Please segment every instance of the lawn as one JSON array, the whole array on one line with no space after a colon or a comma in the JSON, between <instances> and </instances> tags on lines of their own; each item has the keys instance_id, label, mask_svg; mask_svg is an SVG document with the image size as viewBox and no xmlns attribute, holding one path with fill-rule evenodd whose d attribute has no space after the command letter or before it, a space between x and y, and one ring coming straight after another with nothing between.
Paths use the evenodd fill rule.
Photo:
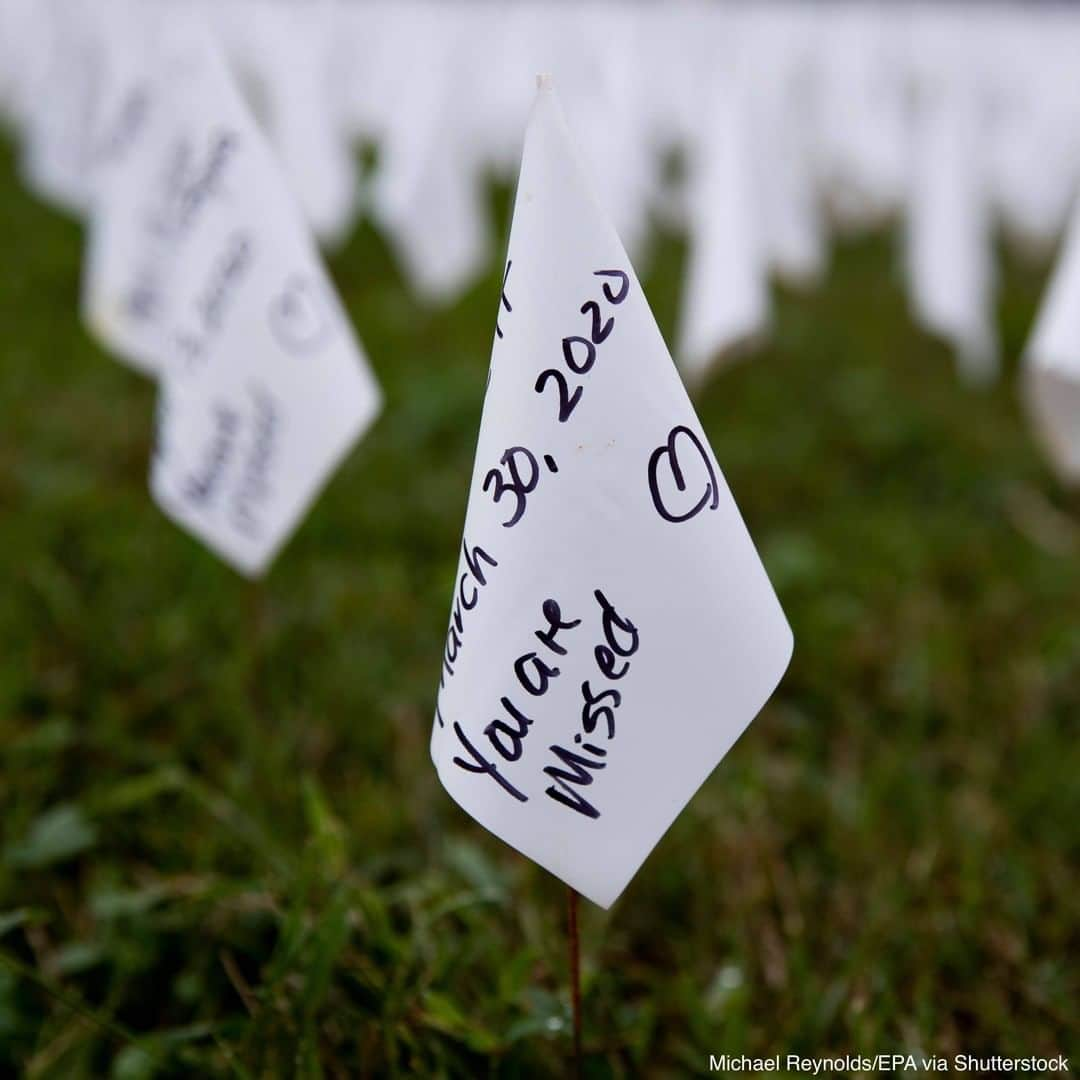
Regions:
<instances>
[{"instance_id":1,"label":"lawn","mask_svg":"<svg viewBox=\"0 0 1080 1080\"><path fill-rule=\"evenodd\" d=\"M500 282L500 262L449 310L425 311L411 296L383 239L364 225L330 265L388 397L385 410L262 585L247 584L164 518L147 494L155 391L92 344L76 317L82 232L21 189L10 147L0 148L0 554L0 1076L81 1077L565 1076L571 1049L563 886L475 825L441 790L428 757L430 726ZM711 1054L955 1052L1077 1055L1080 651L1080 498L1059 488L1033 443L1014 373L1048 270L1006 258L998 309L1009 375L989 391L963 386L946 348L918 331L907 316L895 238L886 233L840 243L821 289L779 294L771 342L714 377L697 397L701 416L796 632L795 659L777 694L693 801L610 913L583 904L585 1047L588 1077L701 1075ZM679 237L660 234L642 280L666 335L672 337L684 249ZM506 236L506 192L494 193L499 236Z\"/></svg>"}]
</instances>

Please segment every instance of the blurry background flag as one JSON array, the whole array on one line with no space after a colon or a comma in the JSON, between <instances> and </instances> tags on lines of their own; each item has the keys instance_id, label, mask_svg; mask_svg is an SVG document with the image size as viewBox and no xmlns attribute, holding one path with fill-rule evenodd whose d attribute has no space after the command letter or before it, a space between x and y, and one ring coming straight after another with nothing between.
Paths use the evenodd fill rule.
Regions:
<instances>
[{"instance_id":1,"label":"blurry background flag","mask_svg":"<svg viewBox=\"0 0 1080 1080\"><path fill-rule=\"evenodd\" d=\"M980 159L986 145L980 131L981 116L973 80L968 73L940 68L936 76L927 78L917 109L913 139L912 171L907 218L907 267L913 307L919 322L954 346L960 371L974 382L995 378L998 368L996 335L993 324L994 270L988 175Z\"/></svg>"},{"instance_id":2,"label":"blurry background flag","mask_svg":"<svg viewBox=\"0 0 1080 1080\"><path fill-rule=\"evenodd\" d=\"M333 80L343 74L331 63L336 6L319 3L308 5L280 4L265 8L256 19L240 5L213 5L208 11L254 100L264 108L266 133L280 160L286 178L318 240L330 247L339 247L354 223L359 193L359 180L354 149L348 138L344 100L334 92Z\"/></svg>"},{"instance_id":3,"label":"blurry background flag","mask_svg":"<svg viewBox=\"0 0 1080 1080\"><path fill-rule=\"evenodd\" d=\"M444 656L432 743L432 758L448 793L483 825L600 905L612 904L676 816L770 696L792 655L792 634L618 237L589 186L549 81L543 80L526 135L493 352Z\"/></svg>"},{"instance_id":4,"label":"blurry background flag","mask_svg":"<svg viewBox=\"0 0 1080 1080\"><path fill-rule=\"evenodd\" d=\"M471 23L462 21L455 7L435 3L418 25L406 11L391 25L414 60L409 65L393 65L383 86L382 105L393 99L395 108L388 112L382 147L382 160L371 190L371 214L391 239L403 269L418 294L432 304L453 301L488 265L492 254L477 131L469 123L477 110L466 103L480 100L478 80L487 58L477 54L477 39Z\"/></svg>"},{"instance_id":5,"label":"blurry background flag","mask_svg":"<svg viewBox=\"0 0 1080 1080\"><path fill-rule=\"evenodd\" d=\"M748 85L749 71L738 63L733 68L720 68L709 78L704 98L707 103L700 122L704 130L689 158L689 257L681 310L678 355L687 378L699 382L716 359L728 349L753 339L766 329L769 309L768 270L758 189L752 161Z\"/></svg>"},{"instance_id":6,"label":"blurry background flag","mask_svg":"<svg viewBox=\"0 0 1080 1080\"><path fill-rule=\"evenodd\" d=\"M63 0L25 0L12 8L16 20L9 15L3 22L13 24L12 53L19 56L16 69L19 79L16 112L22 135L20 170L27 185L39 197L70 214L79 215L85 210L87 197L88 139L98 87L99 72L93 47L95 26L94 11L85 3L68 4Z\"/></svg>"},{"instance_id":7,"label":"blurry background flag","mask_svg":"<svg viewBox=\"0 0 1080 1080\"><path fill-rule=\"evenodd\" d=\"M164 510L240 571L253 576L264 571L342 457L379 412L380 393L324 271L309 232L213 41L195 21L170 19L166 33L143 42L150 65L120 96L114 120L146 119L116 128L123 146L105 200L131 197L129 229L121 230L130 273L149 267L153 275L153 319L145 339L160 381L158 441L152 472L152 492ZM108 205L108 214L122 215L124 206ZM117 260L98 254L100 265L115 265ZM112 232L98 239L119 242Z\"/></svg>"},{"instance_id":8,"label":"blurry background flag","mask_svg":"<svg viewBox=\"0 0 1080 1080\"><path fill-rule=\"evenodd\" d=\"M771 277L804 284L822 278L833 233L898 222L910 308L918 323L950 344L970 380L992 380L1000 371L995 299L997 230L1024 253L1049 254L1064 226L1080 182L1080 9L1064 5L739 4L727 2L552 5L540 0L493 6L478 0L370 0L366 4L282 4L268 0L181 4L124 0L0 0L0 116L16 127L22 178L45 200L87 220L89 240L83 283L83 317L111 351L138 369L157 375L167 363L175 274L192 233L169 222L166 169L171 89L160 73L178 55L160 40L194 14L208 22L276 156L276 168L317 240L337 246L362 212L380 227L411 290L431 305L455 301L484 272L492 253L488 180L511 179L520 117L528 106L515 73L530 68L553 70L575 105L573 120L583 158L629 253L639 262L663 245L649 245L657 221L686 235L687 253L678 294L677 357L687 380L701 381L733 347L758 342L771 327ZM361 170L356 155L358 139L376 150Z\"/></svg>"},{"instance_id":9,"label":"blurry background flag","mask_svg":"<svg viewBox=\"0 0 1080 1080\"><path fill-rule=\"evenodd\" d=\"M1063 477L1073 483L1080 483L1080 202L1074 209L1072 223L1026 353L1026 390L1042 440Z\"/></svg>"},{"instance_id":10,"label":"blurry background flag","mask_svg":"<svg viewBox=\"0 0 1080 1080\"><path fill-rule=\"evenodd\" d=\"M802 10L802 19L792 17L792 12L770 6L750 19L748 8L743 12L747 22L744 32L751 63L745 77L753 81L747 95L750 118L753 179L760 203L763 238L770 268L787 283L803 287L819 282L825 268L825 216L818 195L813 156L813 102L807 91L812 70L815 12L811 7Z\"/></svg>"},{"instance_id":11,"label":"blurry background flag","mask_svg":"<svg viewBox=\"0 0 1080 1080\"><path fill-rule=\"evenodd\" d=\"M174 207L178 196L166 171L183 163L170 161L170 153L183 153L173 82L185 78L185 48L170 47L170 32L158 8L146 4L110 4L103 7L97 27L97 54L100 71L97 99L87 131L88 153L87 243L82 272L81 309L86 324L109 352L146 374L157 375L167 359L167 307L173 297L167 279L187 234Z\"/></svg>"},{"instance_id":12,"label":"blurry background flag","mask_svg":"<svg viewBox=\"0 0 1080 1080\"><path fill-rule=\"evenodd\" d=\"M514 77L523 67L553 70L574 106L573 129L625 246L635 259L649 254L651 226L657 219L686 232L689 243L677 354L686 374L700 377L731 347L768 328L771 273L804 284L823 272L830 230L865 229L898 217L906 240L906 282L914 317L957 350L963 372L975 379L991 379L998 370L994 299L996 227L1027 249L1048 252L1061 229L1080 180L1080 11L1073 5L736 4L731 2L550 4L541 0L494 6L482 0L369 0L362 4L285 4L272 0L180 4L123 0L0 0L0 112L17 126L24 179L42 198L80 215L94 199L89 133L114 73L102 29L154 11L171 20L197 9L216 33L314 233L324 244L339 245L362 212L382 229L413 292L435 305L454 300L482 273L492 253L487 180L511 178L524 102ZM357 167L357 139L377 150L363 170Z\"/></svg>"}]
</instances>

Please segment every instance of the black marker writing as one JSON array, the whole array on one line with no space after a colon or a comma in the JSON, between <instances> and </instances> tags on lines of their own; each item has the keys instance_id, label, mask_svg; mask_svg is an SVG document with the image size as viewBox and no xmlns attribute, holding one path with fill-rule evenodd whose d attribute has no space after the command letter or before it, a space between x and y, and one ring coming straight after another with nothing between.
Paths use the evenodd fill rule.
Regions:
<instances>
[{"instance_id":1,"label":"black marker writing","mask_svg":"<svg viewBox=\"0 0 1080 1080\"><path fill-rule=\"evenodd\" d=\"M672 523L686 522L706 508L716 510L719 504L719 488L709 452L697 435L690 428L680 425L672 429L665 445L653 451L648 463L648 484L653 503L661 518ZM692 505L681 499L683 506L678 509L672 509L671 483L666 478L673 480L675 490L681 497L687 490L687 481L679 453L680 445L694 448L694 459L700 461L704 471L704 490Z\"/></svg>"},{"instance_id":2,"label":"black marker writing","mask_svg":"<svg viewBox=\"0 0 1080 1080\"><path fill-rule=\"evenodd\" d=\"M592 680L582 682L581 731L573 736L574 750L557 744L548 747L560 764L547 766L542 770L554 783L544 791L550 798L591 819L599 818L601 812L579 792L578 788L593 785L593 772L606 768L608 750L597 741L585 741L586 736L611 742L616 734L616 711L623 703L623 692L614 688L594 688ZM629 659L639 650L640 636L635 625L619 613L601 590L594 590L594 596L600 608L603 642L594 647L594 657L601 674L613 681L624 679L630 668Z\"/></svg>"},{"instance_id":3,"label":"black marker writing","mask_svg":"<svg viewBox=\"0 0 1080 1080\"><path fill-rule=\"evenodd\" d=\"M525 743L535 720L508 695L503 695L499 702L502 713L485 726L483 733L492 751L506 763L518 762L524 753ZM562 670L535 650L531 650L518 657L512 664L518 687L531 698L540 698L547 694L553 680L560 676ZM544 625L533 634L542 644L546 652L560 656L566 654L567 649L558 636L580 625L580 620L564 621L559 603L549 597L542 606ZM497 772L492 761L486 758L459 732L459 740L471 754L472 762L454 757L454 763L470 772L489 775L509 792L523 801L527 799ZM441 718L441 711L437 704L437 718Z\"/></svg>"},{"instance_id":4,"label":"black marker writing","mask_svg":"<svg viewBox=\"0 0 1080 1080\"><path fill-rule=\"evenodd\" d=\"M562 621L562 614L560 606L554 599L547 599L542 606L543 615L548 625L546 629L535 631L535 636L550 650L558 655L563 656L567 655L567 649L556 641L558 633L563 630L573 629L582 623L580 619L567 622Z\"/></svg>"},{"instance_id":5,"label":"black marker writing","mask_svg":"<svg viewBox=\"0 0 1080 1080\"><path fill-rule=\"evenodd\" d=\"M507 493L515 497L515 511L508 520L503 522L504 527L511 528L519 522L527 509L527 497L536 489L541 474L535 455L525 447L515 446L507 449L500 458L500 468L491 468L486 475L482 489L485 493L492 489L493 500L498 504ZM553 473L557 473L558 469L556 462L550 455L544 455L545 466ZM528 473L523 477L523 469ZM505 468L507 476L502 473Z\"/></svg>"},{"instance_id":6,"label":"black marker writing","mask_svg":"<svg viewBox=\"0 0 1080 1080\"><path fill-rule=\"evenodd\" d=\"M188 232L204 205L222 192L224 177L241 144L241 140L237 132L225 129L214 134L202 167L198 168L191 160L190 151L182 160L182 174L179 179L178 202L178 227L181 232Z\"/></svg>"},{"instance_id":7,"label":"black marker writing","mask_svg":"<svg viewBox=\"0 0 1080 1080\"><path fill-rule=\"evenodd\" d=\"M505 268L500 301L501 306L505 308L508 313L512 313L513 309L508 298L506 287L512 265L512 260L508 260ZM504 336L499 320L497 318L496 329L497 338L501 340Z\"/></svg>"},{"instance_id":8,"label":"black marker writing","mask_svg":"<svg viewBox=\"0 0 1080 1080\"><path fill-rule=\"evenodd\" d=\"M237 230L226 236L223 248L213 261L206 281L194 300L193 321L187 328L178 328L175 332L174 340L184 357L186 365L189 369L204 358L209 348L222 329L229 307L247 276L253 261L253 244L251 236L245 231Z\"/></svg>"},{"instance_id":9,"label":"black marker writing","mask_svg":"<svg viewBox=\"0 0 1080 1080\"><path fill-rule=\"evenodd\" d=\"M615 326L616 319L613 315L605 320L599 303L592 298L581 304L580 313L590 317L589 336L569 335L562 339L563 364L574 375L586 375L591 371L597 360L597 346L607 340ZM555 385L558 401L558 418L560 423L567 422L579 403L584 391L583 384L571 390L570 382L559 368L553 367L540 372L534 387L536 392L542 394L550 383ZM613 307L623 303L628 295L630 284L629 276L621 270L594 270L594 276L615 278L619 280L618 292L613 292L610 283L604 282L602 289L603 298Z\"/></svg>"},{"instance_id":10,"label":"black marker writing","mask_svg":"<svg viewBox=\"0 0 1080 1080\"><path fill-rule=\"evenodd\" d=\"M633 623L621 617L602 591L594 590L594 596L602 610L602 628L607 644L614 653L621 657L631 657L639 649L639 634ZM624 639L620 641L619 634L625 635Z\"/></svg>"},{"instance_id":11,"label":"black marker writing","mask_svg":"<svg viewBox=\"0 0 1080 1080\"><path fill-rule=\"evenodd\" d=\"M607 739L612 739L615 734L615 710L622 704L622 694L614 689L608 689L595 694L589 681L585 681L582 685L583 708L582 713L582 727L585 733L591 735L595 731L598 724L602 722L605 724ZM575 740L580 742L580 736L576 736Z\"/></svg>"},{"instance_id":12,"label":"black marker writing","mask_svg":"<svg viewBox=\"0 0 1080 1080\"><path fill-rule=\"evenodd\" d=\"M600 817L600 812L570 785L581 786L590 786L594 778L589 770L599 770L606 767L606 763L598 762L557 745L553 745L548 748L560 761L564 767L546 766L543 771L548 777L556 781L556 784L548 787L545 793L556 801L591 819Z\"/></svg>"},{"instance_id":13,"label":"black marker writing","mask_svg":"<svg viewBox=\"0 0 1080 1080\"><path fill-rule=\"evenodd\" d=\"M466 736L459 723L455 722L452 727L462 746L471 758L471 762L455 756L452 762L461 768L473 773L489 775L509 794L519 801L524 802L528 801L528 797L511 784L499 771L495 763L483 757Z\"/></svg>"},{"instance_id":14,"label":"black marker writing","mask_svg":"<svg viewBox=\"0 0 1080 1080\"><path fill-rule=\"evenodd\" d=\"M463 636L465 629L465 613L473 610L479 602L480 590L487 585L486 566L493 568L498 566L498 562L480 546L470 547L463 539L463 552L467 569L459 577L455 591L450 624L444 649L443 670L440 679L440 688L444 687L447 679L454 675L454 667L463 644Z\"/></svg>"},{"instance_id":15,"label":"black marker writing","mask_svg":"<svg viewBox=\"0 0 1080 1080\"><path fill-rule=\"evenodd\" d=\"M253 407L251 445L248 451L237 489L233 498L233 520L239 531L254 539L259 533L259 511L271 496L270 473L276 454L281 416L277 401L264 387L250 386L249 391Z\"/></svg>"},{"instance_id":16,"label":"black marker writing","mask_svg":"<svg viewBox=\"0 0 1080 1080\"><path fill-rule=\"evenodd\" d=\"M109 164L124 156L129 148L136 143L146 127L153 100L151 90L146 84L138 83L126 93L110 125L91 154L91 167Z\"/></svg>"},{"instance_id":17,"label":"black marker writing","mask_svg":"<svg viewBox=\"0 0 1080 1080\"><path fill-rule=\"evenodd\" d=\"M620 270L600 270L594 272L594 276L615 278L620 282L619 290L617 295L613 294L609 284L604 283L602 291L606 300L613 305L617 306L624 302L628 294L630 285L629 275Z\"/></svg>"},{"instance_id":18,"label":"black marker writing","mask_svg":"<svg viewBox=\"0 0 1080 1080\"><path fill-rule=\"evenodd\" d=\"M183 487L183 493L186 499L196 505L201 506L211 501L234 454L236 440L240 427L240 416L236 410L220 402L213 409L214 430L207 448L202 469L188 478Z\"/></svg>"}]
</instances>

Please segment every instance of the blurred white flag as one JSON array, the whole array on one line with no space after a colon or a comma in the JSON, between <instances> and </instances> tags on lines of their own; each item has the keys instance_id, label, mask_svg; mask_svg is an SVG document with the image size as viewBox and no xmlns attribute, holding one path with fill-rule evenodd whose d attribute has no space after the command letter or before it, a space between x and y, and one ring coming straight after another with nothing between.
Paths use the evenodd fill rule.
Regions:
<instances>
[{"instance_id":1,"label":"blurred white flag","mask_svg":"<svg viewBox=\"0 0 1080 1080\"><path fill-rule=\"evenodd\" d=\"M38 197L75 216L83 214L88 196L89 133L98 85L95 14L87 0L38 0L16 27L23 36L15 45L27 53L19 111L22 140L20 170L25 183Z\"/></svg>"},{"instance_id":2,"label":"blurred white flag","mask_svg":"<svg viewBox=\"0 0 1080 1080\"><path fill-rule=\"evenodd\" d=\"M773 692L792 655L792 634L623 249L583 173L550 84L543 84L526 135L499 315L438 696L431 754L442 782L454 799L484 826L603 907L612 905L669 825Z\"/></svg>"},{"instance_id":3,"label":"blurred white flag","mask_svg":"<svg viewBox=\"0 0 1080 1080\"><path fill-rule=\"evenodd\" d=\"M878 223L902 202L909 158L907 87L903 62L904 24L911 14L900 4L838 4L826 8L801 6L813 22L801 31L814 42L819 95L815 155L832 212L841 226L857 229Z\"/></svg>"},{"instance_id":4,"label":"blurred white flag","mask_svg":"<svg viewBox=\"0 0 1080 1080\"><path fill-rule=\"evenodd\" d=\"M1026 391L1040 435L1054 463L1067 481L1080 483L1080 201L1074 208L1070 230L1026 352Z\"/></svg>"},{"instance_id":5,"label":"blurred white flag","mask_svg":"<svg viewBox=\"0 0 1080 1080\"><path fill-rule=\"evenodd\" d=\"M680 317L678 353L680 366L690 380L700 381L725 350L753 339L767 328L770 306L767 258L761 208L761 196L754 174L748 72L738 60L732 59L727 69L714 72L697 142L690 155L689 250Z\"/></svg>"},{"instance_id":6,"label":"blurred white flag","mask_svg":"<svg viewBox=\"0 0 1080 1080\"><path fill-rule=\"evenodd\" d=\"M119 102L111 148L116 175L105 188L108 215L133 215L127 226L99 237L99 245L119 236L129 243L125 250L97 255L100 269L135 259L130 271L153 267L151 317L141 340L160 379L158 444L151 477L153 494L163 509L241 572L256 576L265 570L329 476L379 410L379 391L317 255L313 240L269 150L239 96L217 48L201 28L172 14L145 83L136 78ZM110 329L129 312L112 302L93 322ZM90 285L89 295L122 298L126 293L104 293Z\"/></svg>"},{"instance_id":7,"label":"blurred white flag","mask_svg":"<svg viewBox=\"0 0 1080 1080\"><path fill-rule=\"evenodd\" d=\"M266 5L257 15L225 9L222 14L233 15L231 53L250 76L260 102L265 107L267 135L280 161L287 180L316 236L329 247L340 247L353 224L358 204L359 180L343 103L331 84L336 5L313 3L301 5Z\"/></svg>"},{"instance_id":8,"label":"blurred white flag","mask_svg":"<svg viewBox=\"0 0 1080 1080\"><path fill-rule=\"evenodd\" d=\"M1042 261L1051 254L1068 221L1069 209L1080 175L1080 82L1076 51L1080 46L1076 10L1064 5L1040 9L1040 18L1032 18L1033 11L1019 6L997 8L986 33L986 54L981 75L993 107L987 137L987 166L995 207L1011 238Z\"/></svg>"},{"instance_id":9,"label":"blurred white flag","mask_svg":"<svg viewBox=\"0 0 1080 1080\"><path fill-rule=\"evenodd\" d=\"M467 40L468 25L452 9L441 3L431 5L417 22L404 10L396 31L406 37L412 63L395 67L393 80L386 88L394 100L371 193L373 216L391 239L410 284L423 299L435 303L451 302L482 272L491 255L488 217L480 166L480 147L470 124L475 107L473 93L485 57L477 54L479 42Z\"/></svg>"},{"instance_id":10,"label":"blurred white flag","mask_svg":"<svg viewBox=\"0 0 1080 1080\"><path fill-rule=\"evenodd\" d=\"M748 148L752 156L753 182L759 196L765 257L770 269L791 284L804 287L820 280L825 268L825 218L815 170L813 135L817 118L812 91L812 62L817 13L808 8L793 8L768 4L746 10L739 44L749 61L750 110L753 139Z\"/></svg>"},{"instance_id":11,"label":"blurred white flag","mask_svg":"<svg viewBox=\"0 0 1080 1080\"><path fill-rule=\"evenodd\" d=\"M0 0L0 122L18 125L24 122L29 105L30 76L29 70L34 60L35 40L41 30L42 19L40 13L42 6L37 0Z\"/></svg>"},{"instance_id":12,"label":"blurred white flag","mask_svg":"<svg viewBox=\"0 0 1080 1080\"><path fill-rule=\"evenodd\" d=\"M167 45L168 25L156 6L115 1L102 7L100 26L101 73L98 102L89 128L87 245L83 264L81 306L84 321L110 353L148 375L157 376L167 358L168 305L173 298L167 280L187 233L174 227L179 217L170 210L176 195L164 174L180 126L171 92L175 81L185 78L185 50Z\"/></svg>"},{"instance_id":13,"label":"blurred white flag","mask_svg":"<svg viewBox=\"0 0 1080 1080\"><path fill-rule=\"evenodd\" d=\"M998 374L998 353L994 319L994 257L989 183L985 165L984 112L975 79L967 72L946 72L924 85L916 120L906 233L907 270L914 313L920 323L956 348L958 369L973 382L992 380Z\"/></svg>"}]
</instances>

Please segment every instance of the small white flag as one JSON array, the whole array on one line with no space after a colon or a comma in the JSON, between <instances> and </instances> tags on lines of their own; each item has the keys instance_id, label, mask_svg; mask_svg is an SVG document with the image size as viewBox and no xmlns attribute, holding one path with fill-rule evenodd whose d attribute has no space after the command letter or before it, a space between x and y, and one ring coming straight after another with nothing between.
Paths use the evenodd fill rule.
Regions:
<instances>
[{"instance_id":1,"label":"small white flag","mask_svg":"<svg viewBox=\"0 0 1080 1080\"><path fill-rule=\"evenodd\" d=\"M316 237L330 247L340 248L354 222L358 208L359 180L354 150L350 142L339 100L332 92L330 64L337 8L330 6L268 5L254 19L250 13L242 16L242 32L266 107L268 135L291 187Z\"/></svg>"},{"instance_id":2,"label":"small white flag","mask_svg":"<svg viewBox=\"0 0 1080 1080\"><path fill-rule=\"evenodd\" d=\"M84 211L87 197L87 133L93 110L97 76L97 60L93 30L95 13L89 3L69 3L64 0L42 0L34 5L29 23L23 24L28 36L17 45L29 54L20 120L22 148L20 170L25 184L36 196L79 218Z\"/></svg>"},{"instance_id":3,"label":"small white flag","mask_svg":"<svg viewBox=\"0 0 1080 1080\"><path fill-rule=\"evenodd\" d=\"M527 133L460 561L455 582L432 741L432 756L442 782L454 799L483 825L601 906L613 903L676 816L773 692L792 655L792 634L615 231L591 192L550 84L543 80Z\"/></svg>"},{"instance_id":4,"label":"small white flag","mask_svg":"<svg viewBox=\"0 0 1080 1080\"><path fill-rule=\"evenodd\" d=\"M173 105L172 84L185 76L185 48L168 44L170 23L156 5L108 4L100 12L101 72L98 101L89 130L88 185L90 192L86 251L83 264L81 306L84 321L108 352L145 374L156 377L167 358L168 305L172 297L167 279L185 234L171 227L180 219L169 207L175 195L167 181L169 147L174 146L179 123Z\"/></svg>"},{"instance_id":5,"label":"small white flag","mask_svg":"<svg viewBox=\"0 0 1080 1080\"><path fill-rule=\"evenodd\" d=\"M1080 483L1080 201L1074 209L1070 229L1026 352L1026 387L1027 395L1041 437L1063 478L1071 483Z\"/></svg>"},{"instance_id":6,"label":"small white flag","mask_svg":"<svg viewBox=\"0 0 1080 1080\"><path fill-rule=\"evenodd\" d=\"M458 10L434 4L421 21L407 15L403 20L411 64L395 67L396 81L388 86L395 103L390 124L384 134L371 194L371 209L374 220L390 239L411 287L426 301L435 304L453 301L487 266L491 257L479 141L471 121L476 83L482 64L476 61Z\"/></svg>"},{"instance_id":7,"label":"small white flag","mask_svg":"<svg viewBox=\"0 0 1080 1080\"><path fill-rule=\"evenodd\" d=\"M151 479L153 494L164 510L245 575L262 574L330 475L379 410L380 393L319 259L314 242L268 148L240 98L215 44L195 28L189 37L180 37L184 27L172 22L169 38L184 60L169 67L169 136L161 140L150 176L158 187L150 201L160 207L160 228L170 244L163 305L158 441Z\"/></svg>"},{"instance_id":8,"label":"small white flag","mask_svg":"<svg viewBox=\"0 0 1080 1080\"><path fill-rule=\"evenodd\" d=\"M918 322L956 348L959 372L974 383L994 380L1000 368L994 322L994 271L991 208L988 185L982 161L984 111L973 80L962 73L946 73L924 86L916 127L912 179L906 223L906 264L912 303Z\"/></svg>"},{"instance_id":9,"label":"small white flag","mask_svg":"<svg viewBox=\"0 0 1080 1080\"><path fill-rule=\"evenodd\" d=\"M725 351L759 337L768 327L770 305L767 256L758 187L753 166L749 88L746 69L737 64L729 70L712 72L709 122L701 127L690 161L690 227L689 252L680 317L678 353L680 366L688 379L699 383Z\"/></svg>"}]
</instances>

